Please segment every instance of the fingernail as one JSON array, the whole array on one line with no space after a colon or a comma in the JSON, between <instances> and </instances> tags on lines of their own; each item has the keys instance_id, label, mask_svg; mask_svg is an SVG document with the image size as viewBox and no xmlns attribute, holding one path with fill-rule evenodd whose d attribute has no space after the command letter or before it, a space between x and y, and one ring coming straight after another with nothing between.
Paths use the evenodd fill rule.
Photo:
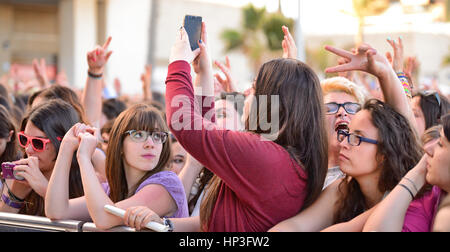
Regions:
<instances>
[{"instance_id":1,"label":"fingernail","mask_svg":"<svg viewBox=\"0 0 450 252\"><path fill-rule=\"evenodd\" d=\"M389 37L386 39L390 41L392 39Z\"/></svg>"},{"instance_id":2,"label":"fingernail","mask_svg":"<svg viewBox=\"0 0 450 252\"><path fill-rule=\"evenodd\" d=\"M199 42L201 45L203 43L201 39L200 38Z\"/></svg>"}]
</instances>

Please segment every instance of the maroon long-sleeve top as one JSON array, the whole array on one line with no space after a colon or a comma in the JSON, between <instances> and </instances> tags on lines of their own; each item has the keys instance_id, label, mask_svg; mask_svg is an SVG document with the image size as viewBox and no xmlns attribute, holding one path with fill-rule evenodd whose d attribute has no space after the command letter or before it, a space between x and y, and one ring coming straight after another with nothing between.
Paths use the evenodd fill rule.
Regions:
<instances>
[{"instance_id":1,"label":"maroon long-sleeve top","mask_svg":"<svg viewBox=\"0 0 450 252\"><path fill-rule=\"evenodd\" d=\"M190 65L184 61L177 61L170 64L166 81L166 103L167 121L171 130L185 150L206 167L221 178L222 182L216 203L211 214L208 231L241 232L264 232L280 222L295 215L301 210L306 194L306 182L307 178L305 170L292 159L287 151L281 146L271 141L262 141L259 135L249 132L241 132L219 129L214 123L214 104L210 103L198 110L201 100L195 98L190 71Z\"/></svg>"}]
</instances>

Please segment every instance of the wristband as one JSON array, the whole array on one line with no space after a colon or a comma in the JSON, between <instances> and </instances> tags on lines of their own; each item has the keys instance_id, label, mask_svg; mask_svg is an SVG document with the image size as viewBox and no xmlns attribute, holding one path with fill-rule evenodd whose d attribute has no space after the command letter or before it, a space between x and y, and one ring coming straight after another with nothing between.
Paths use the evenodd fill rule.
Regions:
<instances>
[{"instance_id":1,"label":"wristband","mask_svg":"<svg viewBox=\"0 0 450 252\"><path fill-rule=\"evenodd\" d=\"M412 93L411 88L409 84L408 80L406 76L403 72L399 72L398 71L397 76L401 82L403 88L405 93L408 98L412 99Z\"/></svg>"},{"instance_id":2,"label":"wristband","mask_svg":"<svg viewBox=\"0 0 450 252\"><path fill-rule=\"evenodd\" d=\"M90 78L97 79L102 79L103 77L103 73L99 74L94 74L88 71L88 75Z\"/></svg>"},{"instance_id":3,"label":"wristband","mask_svg":"<svg viewBox=\"0 0 450 252\"><path fill-rule=\"evenodd\" d=\"M4 194L2 194L2 201L7 205L13 208L17 209L21 209L24 205L26 203L22 202L16 202L12 201L9 197Z\"/></svg>"},{"instance_id":4,"label":"wristband","mask_svg":"<svg viewBox=\"0 0 450 252\"><path fill-rule=\"evenodd\" d=\"M397 184L404 188L408 191L412 198L413 201L414 199L414 195L411 191L406 185L402 184Z\"/></svg>"},{"instance_id":5,"label":"wristband","mask_svg":"<svg viewBox=\"0 0 450 252\"><path fill-rule=\"evenodd\" d=\"M416 191L416 192L420 192L419 191L414 182L410 179L406 177L403 178L405 179L411 183Z\"/></svg>"},{"instance_id":6,"label":"wristband","mask_svg":"<svg viewBox=\"0 0 450 252\"><path fill-rule=\"evenodd\" d=\"M168 231L166 232L172 232L174 231L174 227L172 221L169 219L164 217L163 220L163 224L168 227Z\"/></svg>"}]
</instances>

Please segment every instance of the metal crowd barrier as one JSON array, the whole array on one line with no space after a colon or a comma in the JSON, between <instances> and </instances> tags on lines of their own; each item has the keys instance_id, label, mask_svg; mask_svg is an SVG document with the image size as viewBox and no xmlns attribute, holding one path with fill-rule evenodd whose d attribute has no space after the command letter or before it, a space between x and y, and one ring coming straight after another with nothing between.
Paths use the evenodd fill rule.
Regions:
<instances>
[{"instance_id":1,"label":"metal crowd barrier","mask_svg":"<svg viewBox=\"0 0 450 252\"><path fill-rule=\"evenodd\" d=\"M136 232L135 229L128 227L124 226L120 226L107 230L103 230L97 229L94 223L70 220L53 221L50 219L43 217L33 216L18 214L6 213L0 212L0 232Z\"/></svg>"}]
</instances>

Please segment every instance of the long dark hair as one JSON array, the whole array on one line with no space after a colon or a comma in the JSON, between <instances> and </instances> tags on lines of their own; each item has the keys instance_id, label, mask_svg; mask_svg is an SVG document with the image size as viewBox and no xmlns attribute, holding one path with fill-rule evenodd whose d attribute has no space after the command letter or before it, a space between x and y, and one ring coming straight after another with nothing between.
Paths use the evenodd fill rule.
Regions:
<instances>
[{"instance_id":1,"label":"long dark hair","mask_svg":"<svg viewBox=\"0 0 450 252\"><path fill-rule=\"evenodd\" d=\"M15 161L18 157L19 148L18 147L16 136L17 135L16 128L14 124L11 120L11 116L7 110L4 106L0 105L0 138L4 139L9 138L11 130L13 133L10 140L6 145L6 147L3 153L0 153L0 163L7 162Z\"/></svg>"},{"instance_id":2,"label":"long dark hair","mask_svg":"<svg viewBox=\"0 0 450 252\"><path fill-rule=\"evenodd\" d=\"M450 104L445 96L440 96L437 92L433 91L427 92L420 92L415 95L420 97L420 106L423 112L425 121L425 130L433 126L440 124L441 120L440 121L441 117L448 113L450 110Z\"/></svg>"},{"instance_id":3,"label":"long dark hair","mask_svg":"<svg viewBox=\"0 0 450 252\"><path fill-rule=\"evenodd\" d=\"M445 114L447 115L443 116L441 120L442 120L443 130L444 134L448 141L450 141L450 114Z\"/></svg>"},{"instance_id":4,"label":"long dark hair","mask_svg":"<svg viewBox=\"0 0 450 252\"><path fill-rule=\"evenodd\" d=\"M156 127L160 131L168 132L168 128L160 112L155 108L145 104L138 104L129 108L120 114L115 120L111 130L106 156L106 175L110 190L110 198L114 203L125 199L129 197L129 186L126 179L125 172L123 152L123 142L126 136L126 132L129 130L138 130L153 131ZM139 185L151 176L163 170L169 162L171 154L170 142L168 139L163 145L159 161L155 168L145 174L136 185L131 185L133 195Z\"/></svg>"},{"instance_id":5,"label":"long dark hair","mask_svg":"<svg viewBox=\"0 0 450 252\"><path fill-rule=\"evenodd\" d=\"M69 103L59 99L53 99L34 108L26 115L21 124L21 132L25 129L27 123L32 122L39 130L43 131L55 148L56 153L58 155L61 143L57 138L62 138L71 127L81 121L77 112ZM75 154L74 154L71 165L69 179L69 198L76 198L84 195L79 167ZM44 199L39 196L36 192L32 191L26 198L25 201L32 204L26 204L24 208L21 209L19 213L31 215L39 215L44 216Z\"/></svg>"},{"instance_id":6,"label":"long dark hair","mask_svg":"<svg viewBox=\"0 0 450 252\"><path fill-rule=\"evenodd\" d=\"M258 134L268 134L270 130L261 129L261 122L268 122L272 120L271 116L272 112L279 113L279 130L274 142L286 149L294 161L305 169L308 176L306 198L302 207L304 209L311 205L320 195L327 172L328 154L328 140L325 125L325 116L323 104L323 97L319 79L311 68L298 60L288 59L275 59L264 64L260 70L255 83L255 105L250 110L250 116L256 115L257 129L252 129L250 119L247 119L245 124L248 131ZM213 178L210 183L201 211L202 228L209 224L209 216L214 206L222 182ZM270 98L274 95L279 96L279 104L278 111L271 111L272 106ZM260 106L260 99L264 99L264 95L267 99L267 106ZM265 115L269 118L260 118L259 115Z\"/></svg>"},{"instance_id":7,"label":"long dark hair","mask_svg":"<svg viewBox=\"0 0 450 252\"><path fill-rule=\"evenodd\" d=\"M378 165L381 169L378 185L379 191L384 192L392 190L409 170L415 166L422 156L422 152L414 131L405 117L404 117L388 105L376 99L371 99L365 103L363 110L369 111L371 115L373 125L377 128L379 137L378 141L376 158ZM339 184L339 199L337 202L335 214L335 223L345 222L350 220L362 213L368 208L365 198L356 179L347 177Z\"/></svg>"},{"instance_id":8,"label":"long dark hair","mask_svg":"<svg viewBox=\"0 0 450 252\"><path fill-rule=\"evenodd\" d=\"M65 101L69 103L77 112L82 123L89 124L86 117L85 111L77 94L70 88L58 85L54 85L50 87L36 92L28 98L28 110L30 110L36 98L42 98L46 100L60 99Z\"/></svg>"}]
</instances>

